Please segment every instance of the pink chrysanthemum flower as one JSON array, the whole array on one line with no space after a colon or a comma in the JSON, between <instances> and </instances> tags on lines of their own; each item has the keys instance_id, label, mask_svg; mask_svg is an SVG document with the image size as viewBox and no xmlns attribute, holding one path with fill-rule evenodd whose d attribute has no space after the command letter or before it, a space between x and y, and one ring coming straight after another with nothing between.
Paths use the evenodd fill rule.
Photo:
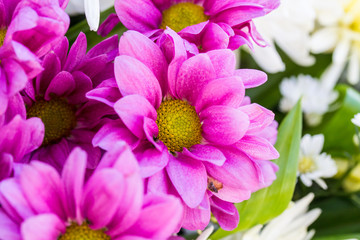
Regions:
<instances>
[{"instance_id":1,"label":"pink chrysanthemum flower","mask_svg":"<svg viewBox=\"0 0 360 240\"><path fill-rule=\"evenodd\" d=\"M242 106L245 88L258 85L266 81L266 74L256 70L235 70L235 55L229 50L215 50L188 58L182 39L174 32L168 28L162 47L167 47L165 56L158 46L145 36L135 31L127 31L120 40L119 49L120 55L115 60L115 72L116 84L123 97L114 103L110 102L108 96L114 91L113 86L101 88L103 99L99 96L99 90L90 91L87 96L101 101L114 107L119 119L105 124L94 137L93 144L107 150L111 149L114 143L123 139L131 145L140 165L142 177L148 178L149 186L153 191L163 191L173 193L180 196L186 208L183 226L190 229L203 229L209 221L210 211L205 215L196 215L196 209L210 209L210 200L219 204L211 203L220 211L227 212L232 202L240 202L249 198L251 193L271 183L275 178L276 166L269 160L278 158L278 153L270 142L257 134L272 124L274 116L272 112L256 104ZM228 221L223 218L218 220L224 229L235 228L234 224L227 225ZM232 216L238 221L238 215L232 211ZM168 66L166 57L173 59Z\"/></svg>"},{"instance_id":2,"label":"pink chrysanthemum flower","mask_svg":"<svg viewBox=\"0 0 360 240\"><path fill-rule=\"evenodd\" d=\"M9 99L24 88L29 78L32 78L39 74L42 70L38 57L45 55L65 34L69 25L69 17L59 5L59 0L0 0L0 95L0 114L5 113Z\"/></svg>"},{"instance_id":3,"label":"pink chrysanthemum flower","mask_svg":"<svg viewBox=\"0 0 360 240\"><path fill-rule=\"evenodd\" d=\"M34 159L50 163L58 169L61 170L66 159L71 150L77 146L81 147L89 154L88 168L95 168L100 158L101 154L100 149L92 146L92 139L96 131L98 126L102 121L102 117L109 114L113 114L113 109L109 107L103 107L98 101L90 101L85 96L86 92L90 90L106 76L113 77L113 60L117 53L118 36L115 36L103 41L86 53L87 44L85 34L81 33L68 52L68 41L65 37L62 42L51 52L44 57L42 66L44 70L40 75L28 83L25 89L22 93L24 103L17 108L24 108L23 118L39 117L45 125L45 135L41 147L27 155L28 160Z\"/></svg>"},{"instance_id":4,"label":"pink chrysanthemum flower","mask_svg":"<svg viewBox=\"0 0 360 240\"><path fill-rule=\"evenodd\" d=\"M87 157L86 152L78 148L74 149L67 159L61 175L52 167L42 162L34 161L28 165L22 166L15 178L6 179L0 183L0 239L23 240L65 240L82 239L86 240L155 239L165 239L178 230L183 211L179 200L172 196L150 194L144 195L144 188L136 160L128 147L124 144L119 144L114 146L113 150L105 154L99 166L89 178L85 181L85 173Z\"/></svg>"},{"instance_id":5,"label":"pink chrysanthemum flower","mask_svg":"<svg viewBox=\"0 0 360 240\"><path fill-rule=\"evenodd\" d=\"M44 135L44 127L42 123L39 119L33 118L26 120L22 119L20 115L15 115L8 123L4 113L4 115L0 115L0 180L9 177L13 171L13 167L16 163L21 162L24 156L40 146Z\"/></svg>"},{"instance_id":6,"label":"pink chrysanthemum flower","mask_svg":"<svg viewBox=\"0 0 360 240\"><path fill-rule=\"evenodd\" d=\"M194 44L203 51L207 51L215 49L224 49L228 48L234 50L245 43L252 47L251 38L257 43L263 45L258 41L262 41L253 24L252 19L267 14L279 5L279 0L241 0L239 1L219 0L143 0L115 0L115 10L121 22L129 29L138 31L152 38L157 38L168 26L179 34L182 38Z\"/></svg>"}]
</instances>

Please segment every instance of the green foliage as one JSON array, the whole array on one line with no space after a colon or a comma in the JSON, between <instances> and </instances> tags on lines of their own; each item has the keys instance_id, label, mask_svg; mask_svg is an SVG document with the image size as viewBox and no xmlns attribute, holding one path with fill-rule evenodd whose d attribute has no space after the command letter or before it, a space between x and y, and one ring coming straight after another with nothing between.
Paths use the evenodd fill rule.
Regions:
<instances>
[{"instance_id":1,"label":"green foliage","mask_svg":"<svg viewBox=\"0 0 360 240\"><path fill-rule=\"evenodd\" d=\"M321 133L324 134L325 140L323 151L330 153L344 153L341 155L347 156L352 155L358 153L358 147L355 146L353 142L353 137L355 133L355 127L351 122L351 118L353 118L356 113L360 112L360 96L359 92L352 88L346 85L341 84L336 87L336 89L339 93L339 98L336 104L339 108L335 111L326 115L325 115L323 123L319 127L310 130L311 134Z\"/></svg>"},{"instance_id":2,"label":"green foliage","mask_svg":"<svg viewBox=\"0 0 360 240\"><path fill-rule=\"evenodd\" d=\"M285 118L280 125L277 142L275 146L281 157L273 161L279 166L279 170L277 173L277 178L272 185L267 188L260 190L253 194L250 199L236 205L240 215L240 222L238 227L234 231L228 232L220 229L210 238L214 239L218 239L239 231L245 230L259 224L263 224L282 213L287 207L292 197L295 186L301 135L302 127L302 118L301 103L299 102Z\"/></svg>"},{"instance_id":3,"label":"green foliage","mask_svg":"<svg viewBox=\"0 0 360 240\"><path fill-rule=\"evenodd\" d=\"M314 239L320 240L335 239L337 240L351 238L360 237L360 210L359 206L352 201L351 198L345 197L334 197L330 198L323 198L315 202L311 207L322 208L322 213L319 218L310 228L316 229L316 234ZM348 236L343 238L338 236L344 236Z\"/></svg>"}]
</instances>

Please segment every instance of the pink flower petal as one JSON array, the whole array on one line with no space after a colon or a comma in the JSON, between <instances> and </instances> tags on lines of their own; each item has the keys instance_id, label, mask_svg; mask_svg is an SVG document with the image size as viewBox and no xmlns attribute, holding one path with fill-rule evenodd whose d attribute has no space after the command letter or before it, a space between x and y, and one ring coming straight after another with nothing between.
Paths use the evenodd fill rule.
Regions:
<instances>
[{"instance_id":1,"label":"pink flower petal","mask_svg":"<svg viewBox=\"0 0 360 240\"><path fill-rule=\"evenodd\" d=\"M234 76L232 77L222 78L216 79L212 81L206 85L204 87L199 94L197 98L195 105L197 112L201 112L204 109L213 105L223 105L231 107L238 108L242 102L245 94L245 89L243 83L239 77Z\"/></svg>"},{"instance_id":2,"label":"pink flower petal","mask_svg":"<svg viewBox=\"0 0 360 240\"><path fill-rule=\"evenodd\" d=\"M50 83L46 91L44 99L48 101L51 99L51 94L55 94L57 96L61 97L69 95L75 90L76 86L76 84L73 77L69 72L63 71L62 71L55 76Z\"/></svg>"},{"instance_id":3,"label":"pink flower petal","mask_svg":"<svg viewBox=\"0 0 360 240\"><path fill-rule=\"evenodd\" d=\"M61 218L65 220L66 218L65 210L63 206L64 198L64 190L61 182L60 177L56 170L48 165L41 162L36 161L32 161L31 164L23 167L20 177L20 181L24 194L32 208L38 213L44 213L51 212L55 213Z\"/></svg>"},{"instance_id":4,"label":"pink flower petal","mask_svg":"<svg viewBox=\"0 0 360 240\"><path fill-rule=\"evenodd\" d=\"M68 158L63 168L62 175L62 180L64 187L65 192L66 206L67 216L73 219L77 219L79 224L81 224L80 219L81 221L80 210L80 203L82 196L83 186L86 166L87 158L86 152L79 148L75 148L71 153Z\"/></svg>"},{"instance_id":5,"label":"pink flower petal","mask_svg":"<svg viewBox=\"0 0 360 240\"><path fill-rule=\"evenodd\" d=\"M163 53L157 45L151 40L147 37L135 31L128 31L123 34L120 40L119 47L119 54L133 57L137 59L146 65L154 74L159 81L162 88L163 92L165 92L167 88L167 63Z\"/></svg>"},{"instance_id":6,"label":"pink flower petal","mask_svg":"<svg viewBox=\"0 0 360 240\"><path fill-rule=\"evenodd\" d=\"M220 167L212 164L206 163L205 164L208 175L212 177L223 184L233 188L248 190L252 190L256 188L259 182L257 169L254 165L253 161L243 153L239 150L234 148L222 148L222 151L227 159L224 164Z\"/></svg>"},{"instance_id":7,"label":"pink flower petal","mask_svg":"<svg viewBox=\"0 0 360 240\"><path fill-rule=\"evenodd\" d=\"M255 136L246 136L236 143L236 146L250 157L255 159L262 160L271 160L279 158L279 154L272 144L268 141L266 139Z\"/></svg>"},{"instance_id":8,"label":"pink flower petal","mask_svg":"<svg viewBox=\"0 0 360 240\"><path fill-rule=\"evenodd\" d=\"M142 32L153 30L158 28L162 20L162 16L160 12L154 5L151 0L124 0L122 1L116 1L115 5L115 9L118 16L120 20L125 27L129 29L136 30Z\"/></svg>"},{"instance_id":9,"label":"pink flower petal","mask_svg":"<svg viewBox=\"0 0 360 240\"><path fill-rule=\"evenodd\" d=\"M11 219L10 219L8 215L3 212L3 210L0 210L0 227L1 225L0 232L0 239L4 239L21 240L20 231L18 224L17 224Z\"/></svg>"},{"instance_id":10,"label":"pink flower petal","mask_svg":"<svg viewBox=\"0 0 360 240\"><path fill-rule=\"evenodd\" d=\"M141 176L144 178L150 177L151 176L165 168L168 163L169 159L169 153L165 147L162 152L150 145L150 146L147 144L143 146L139 146L136 150L135 154L137 159L139 163Z\"/></svg>"},{"instance_id":11,"label":"pink flower petal","mask_svg":"<svg viewBox=\"0 0 360 240\"><path fill-rule=\"evenodd\" d=\"M207 140L217 144L226 145L230 145L238 141L243 137L247 130L249 125L249 121L248 116L239 110L231 107L223 106L213 106L206 109L200 113L200 118L203 123L202 127L203 133L203 137Z\"/></svg>"},{"instance_id":12,"label":"pink flower petal","mask_svg":"<svg viewBox=\"0 0 360 240\"><path fill-rule=\"evenodd\" d=\"M121 207L122 201L121 201L125 196L125 191L124 176L114 169L104 169L95 172L87 182L84 188L83 198L81 202L81 208L83 216L90 221L93 229L98 229L103 228L111 221L117 210Z\"/></svg>"},{"instance_id":13,"label":"pink flower petal","mask_svg":"<svg viewBox=\"0 0 360 240\"><path fill-rule=\"evenodd\" d=\"M125 126L121 120L116 120L110 122L106 124L97 132L92 141L92 142L94 146L98 146L103 149L108 150L112 149L114 144L125 141L126 142L133 148L134 148L138 145L139 141L139 139Z\"/></svg>"},{"instance_id":14,"label":"pink flower petal","mask_svg":"<svg viewBox=\"0 0 360 240\"><path fill-rule=\"evenodd\" d=\"M114 108L116 112L120 118L132 133L136 136L141 139L145 137L144 131L143 129L144 117L147 117L156 120L157 117L157 113L153 106L147 101L147 99L140 95L129 95L122 98L115 103Z\"/></svg>"},{"instance_id":15,"label":"pink flower petal","mask_svg":"<svg viewBox=\"0 0 360 240\"><path fill-rule=\"evenodd\" d=\"M213 164L218 166L222 166L224 163L226 159L224 155L220 150L213 146L207 145L193 145L190 150L184 148L183 153L189 157L193 158L194 159L202 161L206 161Z\"/></svg>"},{"instance_id":16,"label":"pink flower petal","mask_svg":"<svg viewBox=\"0 0 360 240\"><path fill-rule=\"evenodd\" d=\"M239 69L235 71L235 75L240 77L243 82L246 89L251 88L253 88L261 85L267 81L267 74L262 71L254 69Z\"/></svg>"},{"instance_id":17,"label":"pink flower petal","mask_svg":"<svg viewBox=\"0 0 360 240\"><path fill-rule=\"evenodd\" d=\"M210 207L206 208L207 209L199 208L191 208L185 205L184 206L184 216L182 226L187 229L190 230L199 230L197 229L203 230L209 223L211 214ZM205 201L209 202L209 197L206 195L204 199ZM209 203L206 204L209 205Z\"/></svg>"},{"instance_id":18,"label":"pink flower petal","mask_svg":"<svg viewBox=\"0 0 360 240\"><path fill-rule=\"evenodd\" d=\"M35 214L24 195L23 195L21 187L18 183L14 178L8 178L10 179L3 180L0 185L0 202L2 207L13 220L17 222L21 222L25 219Z\"/></svg>"},{"instance_id":19,"label":"pink flower petal","mask_svg":"<svg viewBox=\"0 0 360 240\"><path fill-rule=\"evenodd\" d=\"M234 54L231 50L227 49L222 49L218 50L215 50L205 53L209 56L212 63L214 67L217 77L218 78L230 77L234 75L236 67L236 58Z\"/></svg>"},{"instance_id":20,"label":"pink flower petal","mask_svg":"<svg viewBox=\"0 0 360 240\"><path fill-rule=\"evenodd\" d=\"M131 95L136 94L140 95L144 97L157 109L160 105L162 96L161 89L159 82L156 78L154 74L145 64L134 58L124 55L116 57L114 65L115 76L119 89L123 96Z\"/></svg>"},{"instance_id":21,"label":"pink flower petal","mask_svg":"<svg viewBox=\"0 0 360 240\"><path fill-rule=\"evenodd\" d=\"M214 23L209 23L205 29L205 30L202 36L203 39L202 42L203 51L210 51L216 49L224 49L228 48L229 42L229 36L218 24Z\"/></svg>"},{"instance_id":22,"label":"pink flower petal","mask_svg":"<svg viewBox=\"0 0 360 240\"><path fill-rule=\"evenodd\" d=\"M257 104L252 104L246 105L239 108L242 112L246 113L249 117L250 121L249 130L248 128L247 134L251 134L258 133L262 131L269 126L273 122L274 118L274 113L271 111Z\"/></svg>"},{"instance_id":23,"label":"pink flower petal","mask_svg":"<svg viewBox=\"0 0 360 240\"><path fill-rule=\"evenodd\" d=\"M57 239L60 235L65 232L66 227L63 221L59 219L59 217L54 214L42 214L26 219L21 226L21 234L24 240L42 240Z\"/></svg>"},{"instance_id":24,"label":"pink flower petal","mask_svg":"<svg viewBox=\"0 0 360 240\"><path fill-rule=\"evenodd\" d=\"M237 227L237 226L239 222L239 214L235 206L231 203L222 201L222 200L214 198L212 198L211 205L211 210L214 215L219 223L220 227L226 231L230 231Z\"/></svg>"},{"instance_id":25,"label":"pink flower petal","mask_svg":"<svg viewBox=\"0 0 360 240\"><path fill-rule=\"evenodd\" d=\"M199 205L203 198L206 191L207 185L207 176L205 168L202 162L197 160L192 159L181 154L181 159L174 157L170 155L168 166L166 168L170 179L183 200L188 206L193 208Z\"/></svg>"},{"instance_id":26,"label":"pink flower petal","mask_svg":"<svg viewBox=\"0 0 360 240\"><path fill-rule=\"evenodd\" d=\"M201 89L208 83L215 78L215 70L208 55L204 54L200 54L186 60L181 66L179 70L176 82L176 91L177 97L181 99L185 99L191 102L195 101Z\"/></svg>"},{"instance_id":27,"label":"pink flower petal","mask_svg":"<svg viewBox=\"0 0 360 240\"><path fill-rule=\"evenodd\" d=\"M183 208L181 203L179 199L173 196L169 195L159 195L149 194L145 196L142 211L136 223L129 229L123 234L135 235L139 235L145 238L150 239L165 239L173 233L177 231L180 227L179 223L183 216Z\"/></svg>"}]
</instances>

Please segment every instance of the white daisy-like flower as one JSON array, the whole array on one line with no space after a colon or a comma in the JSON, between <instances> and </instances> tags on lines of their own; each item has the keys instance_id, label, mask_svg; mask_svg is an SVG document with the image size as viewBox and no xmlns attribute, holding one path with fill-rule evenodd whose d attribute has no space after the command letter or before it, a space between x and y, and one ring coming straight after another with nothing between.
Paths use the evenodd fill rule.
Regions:
<instances>
[{"instance_id":1,"label":"white daisy-like flower","mask_svg":"<svg viewBox=\"0 0 360 240\"><path fill-rule=\"evenodd\" d=\"M320 27L313 35L311 41L311 48L313 53L333 52L332 58L333 62L324 74L324 81L328 81L330 85L334 86L347 64L347 78L350 84L357 84L360 79L360 0L312 0L317 14L318 23Z\"/></svg>"},{"instance_id":2,"label":"white daisy-like flower","mask_svg":"<svg viewBox=\"0 0 360 240\"><path fill-rule=\"evenodd\" d=\"M335 161L331 157L331 156L325 153L321 153L323 147L324 141L324 135L320 134L312 136L307 133L301 140L299 162L297 175L299 176L301 181L307 186L309 187L312 185L312 181L315 181L322 189L327 189L327 186L323 178L327 178L332 177L337 173L337 167Z\"/></svg>"},{"instance_id":3,"label":"white daisy-like flower","mask_svg":"<svg viewBox=\"0 0 360 240\"><path fill-rule=\"evenodd\" d=\"M355 114L353 118L351 120L352 123L358 127L360 127L360 113L356 113L358 114Z\"/></svg>"},{"instance_id":4,"label":"white daisy-like flower","mask_svg":"<svg viewBox=\"0 0 360 240\"><path fill-rule=\"evenodd\" d=\"M302 111L304 112L306 121L309 125L314 126L318 125L321 122L323 114L325 114L329 109L329 105L335 101L338 97L338 93L332 89L325 88L322 83L316 79L308 75L300 75L297 77L293 76L289 78L285 78L280 85L280 91L283 97L280 102L279 108L282 112L286 112L290 111L300 98L302 99Z\"/></svg>"},{"instance_id":5,"label":"white daisy-like flower","mask_svg":"<svg viewBox=\"0 0 360 240\"><path fill-rule=\"evenodd\" d=\"M262 225L258 225L244 232L234 234L222 239L223 240L310 240L314 236L315 232L314 230L308 231L307 228L318 218L321 213L321 209L313 209L310 211L308 211L309 205L313 199L315 194L311 193L296 202L291 202L288 208L280 215L272 220L264 226Z\"/></svg>"},{"instance_id":6,"label":"white daisy-like flower","mask_svg":"<svg viewBox=\"0 0 360 240\"><path fill-rule=\"evenodd\" d=\"M85 13L86 18L90 28L90 30L94 31L98 31L97 30L99 26L100 16L100 11L103 11L109 8L114 5L114 0L101 0L101 4L99 0L70 0L66 9L66 11L69 15L73 15Z\"/></svg>"},{"instance_id":7,"label":"white daisy-like flower","mask_svg":"<svg viewBox=\"0 0 360 240\"><path fill-rule=\"evenodd\" d=\"M260 47L255 45L253 50L250 53L261 68L270 73L274 73L285 70L285 65L275 47L275 43L296 63L303 66L308 66L314 64L314 57L309 54L310 50L310 33L314 30L315 16L315 12L309 0L282 0L279 8L264 16L254 20L257 29L269 45L268 47Z\"/></svg>"}]
</instances>

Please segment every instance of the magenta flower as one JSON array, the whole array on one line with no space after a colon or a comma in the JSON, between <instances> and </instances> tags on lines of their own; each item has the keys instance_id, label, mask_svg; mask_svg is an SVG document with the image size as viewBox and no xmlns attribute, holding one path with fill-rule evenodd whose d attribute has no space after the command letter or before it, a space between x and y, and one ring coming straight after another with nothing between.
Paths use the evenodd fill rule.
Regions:
<instances>
[{"instance_id":1,"label":"magenta flower","mask_svg":"<svg viewBox=\"0 0 360 240\"><path fill-rule=\"evenodd\" d=\"M178 199L172 196L153 194L144 195L143 184L136 160L127 146L123 143L114 146L112 150L104 155L99 166L89 178L85 181L85 173L87 157L86 152L78 148L74 149L67 159L61 175L52 167L42 162L34 161L27 165L23 166L15 178L6 179L0 183L0 239L25 240L54 240L83 239L84 234L89 239L103 240L138 239L165 239L178 230L180 221L183 213L181 204Z\"/></svg>"},{"instance_id":2,"label":"magenta flower","mask_svg":"<svg viewBox=\"0 0 360 240\"><path fill-rule=\"evenodd\" d=\"M241 106L244 98L245 88L258 85L266 81L266 75L262 72L254 70L235 70L235 56L229 49L215 50L188 58L181 38L171 30L166 30L167 39L162 46L167 55L164 55L158 46L145 36L135 31L126 31L120 41L119 48L120 56L115 59L115 76L117 86L123 97L113 104L107 96L114 92L113 85L102 89L103 99L99 97L99 91L90 91L87 96L101 101L113 107L119 118L104 125L94 137L93 144L109 151L115 142L124 140L130 144L138 159L142 176L148 179L148 190L160 191L180 196L183 201L186 213L183 222L183 227L191 229L202 229L208 224L210 216L210 205L226 212L232 203L242 201L249 198L251 193L271 183L274 179L277 168L270 160L278 158L278 153L270 142L257 134L272 124L274 116L272 112L256 104ZM218 219L222 228L227 229L235 228L230 223ZM198 209L207 209L207 215L200 216ZM238 219L238 215L232 211L233 216ZM172 58L169 65L166 59Z\"/></svg>"},{"instance_id":3,"label":"magenta flower","mask_svg":"<svg viewBox=\"0 0 360 240\"><path fill-rule=\"evenodd\" d=\"M261 38L257 32L252 22L252 19L267 14L279 5L279 0L271 0L267 1L259 0L243 0L239 1L219 0L164 0L160 1L156 0L115 0L115 10L121 22L129 29L138 31L154 39L160 35L166 27L169 27L179 34L182 38L194 44L204 52L215 49L224 49L228 48L234 50L245 44L252 46L250 39L252 38L256 43L260 45Z\"/></svg>"},{"instance_id":4,"label":"magenta flower","mask_svg":"<svg viewBox=\"0 0 360 240\"><path fill-rule=\"evenodd\" d=\"M8 177L12 174L14 165L17 163L21 162L24 156L40 146L44 135L44 127L42 123L39 119L33 118L26 120L22 119L20 115L16 115L10 122L5 122L4 115L0 115L0 181Z\"/></svg>"},{"instance_id":5,"label":"magenta flower","mask_svg":"<svg viewBox=\"0 0 360 240\"><path fill-rule=\"evenodd\" d=\"M69 18L62 8L61 10L58 0L0 0L0 95L0 114L5 113L9 99L24 88L28 80L38 75L42 70L38 57L40 57L47 53L64 35L69 25Z\"/></svg>"},{"instance_id":6,"label":"magenta flower","mask_svg":"<svg viewBox=\"0 0 360 240\"><path fill-rule=\"evenodd\" d=\"M23 101L22 105L18 104L17 108L23 108L23 118L39 117L45 125L45 136L40 148L27 155L28 160L34 159L47 162L61 170L68 155L75 147L79 146L87 152L89 157L88 168L95 168L101 156L100 149L92 146L92 139L97 129L103 120L103 116L114 113L112 108L106 106L102 108L102 104L96 101L89 101L85 96L86 92L92 89L94 85L105 77L113 77L113 60L118 51L117 48L118 40L117 35L100 43L96 46L86 53L87 44L85 34L81 33L71 48L68 55L68 41L65 37L58 47L44 57L42 66L44 70L40 75L28 83L25 89L22 93Z\"/></svg>"}]
</instances>

